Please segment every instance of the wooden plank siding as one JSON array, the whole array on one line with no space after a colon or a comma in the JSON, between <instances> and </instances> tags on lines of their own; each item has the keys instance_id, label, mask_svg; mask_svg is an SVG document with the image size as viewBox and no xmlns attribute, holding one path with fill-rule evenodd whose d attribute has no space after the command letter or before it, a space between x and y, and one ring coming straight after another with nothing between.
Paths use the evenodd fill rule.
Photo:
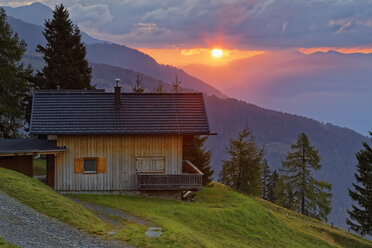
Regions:
<instances>
[{"instance_id":1,"label":"wooden plank siding","mask_svg":"<svg viewBox=\"0 0 372 248\"><path fill-rule=\"evenodd\" d=\"M16 171L30 177L33 177L33 155L22 155L18 156L8 156L0 157L0 167Z\"/></svg>"},{"instance_id":2,"label":"wooden plank siding","mask_svg":"<svg viewBox=\"0 0 372 248\"><path fill-rule=\"evenodd\" d=\"M182 136L178 135L74 135L58 135L57 140L57 146L66 146L67 151L56 156L55 173L55 190L60 191L108 191L137 190L136 157L152 156L156 157L161 156L165 157L165 174L178 174L182 172ZM91 174L74 173L74 158L93 157L106 158L106 173Z\"/></svg>"}]
</instances>

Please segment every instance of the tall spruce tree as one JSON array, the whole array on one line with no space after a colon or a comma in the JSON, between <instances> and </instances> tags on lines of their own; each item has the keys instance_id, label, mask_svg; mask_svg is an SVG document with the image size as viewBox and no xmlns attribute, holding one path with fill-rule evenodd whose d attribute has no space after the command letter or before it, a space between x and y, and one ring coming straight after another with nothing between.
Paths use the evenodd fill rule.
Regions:
<instances>
[{"instance_id":1,"label":"tall spruce tree","mask_svg":"<svg viewBox=\"0 0 372 248\"><path fill-rule=\"evenodd\" d=\"M183 150L183 155L185 160L188 160L198 168L203 174L202 182L203 186L207 185L211 182L213 178L212 177L214 172L210 165L211 154L211 150L206 150L205 146L205 142L208 138L208 136L194 136L194 144L191 148Z\"/></svg>"},{"instance_id":2,"label":"tall spruce tree","mask_svg":"<svg viewBox=\"0 0 372 248\"><path fill-rule=\"evenodd\" d=\"M44 89L55 89L59 88L64 89L85 89L94 88L90 85L92 68L88 66L88 62L86 59L86 48L81 41L81 36L79 28L69 19L69 14L63 4L56 6L53 12L53 19L45 22L45 28L43 33L47 42L44 48L41 44L37 46L37 51L43 54L43 57L46 64L40 73L38 73L39 79L39 83L38 87Z\"/></svg>"},{"instance_id":3,"label":"tall spruce tree","mask_svg":"<svg viewBox=\"0 0 372 248\"><path fill-rule=\"evenodd\" d=\"M27 111L31 101L31 93L30 93L32 77L32 71L31 67L25 67L20 61L26 49L26 43L19 39L17 33L14 33L6 21L6 14L4 9L0 7L0 138L13 138L19 136L19 131L25 124L27 117Z\"/></svg>"},{"instance_id":4,"label":"tall spruce tree","mask_svg":"<svg viewBox=\"0 0 372 248\"><path fill-rule=\"evenodd\" d=\"M306 134L302 133L298 137L297 142L291 146L292 152L289 152L286 158L286 161L282 161L283 168L281 171L286 174L283 175L284 183L288 184L293 191L295 209L302 214L322 220L327 221L327 217L331 210L330 203L332 194L323 190L331 191L331 186L328 182L315 180L312 175L312 171L321 169L320 158L318 151L314 149L314 147L310 145L310 142Z\"/></svg>"},{"instance_id":5,"label":"tall spruce tree","mask_svg":"<svg viewBox=\"0 0 372 248\"><path fill-rule=\"evenodd\" d=\"M364 149L358 152L356 156L358 162L357 167L357 173L355 173L357 184L353 183L354 191L349 189L349 194L353 201L357 202L357 205L352 205L352 210L347 212L351 218L346 220L351 229L358 233L362 236L367 235L372 235L372 148L368 144L364 142L363 145ZM372 136L372 132L370 132L371 137Z\"/></svg>"},{"instance_id":6,"label":"tall spruce tree","mask_svg":"<svg viewBox=\"0 0 372 248\"><path fill-rule=\"evenodd\" d=\"M238 138L234 140L230 139L230 144L227 151L231 159L223 161L222 169L220 173L220 181L233 189L243 193L257 196L261 194L261 174L264 163L264 152L263 148L259 148L255 141L255 140L251 133L248 129L244 129L242 132L238 133Z\"/></svg>"}]
</instances>

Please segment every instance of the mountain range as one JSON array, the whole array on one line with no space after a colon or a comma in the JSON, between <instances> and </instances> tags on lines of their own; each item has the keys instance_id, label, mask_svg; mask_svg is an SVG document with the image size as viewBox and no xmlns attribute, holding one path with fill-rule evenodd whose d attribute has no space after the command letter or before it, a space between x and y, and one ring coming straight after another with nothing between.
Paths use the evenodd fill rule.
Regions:
<instances>
[{"instance_id":1,"label":"mountain range","mask_svg":"<svg viewBox=\"0 0 372 248\"><path fill-rule=\"evenodd\" d=\"M121 67L143 73L147 75L164 81L171 84L177 76L181 82L181 86L185 88L190 88L204 92L210 95L215 95L221 97L226 97L219 90L207 84L201 80L186 73L182 70L172 66L159 64L151 57L135 49L120 45L98 40L82 32L82 40L85 44L87 49L87 59L91 62L102 64L108 64ZM27 41L27 51L32 56L36 56L35 51L38 44L44 45L46 41L42 33L43 29L39 24L44 22L44 18L52 18L52 10L48 7L40 3L34 3L30 5L15 8L5 7L6 13L10 13L7 18L8 23L10 24L14 31L18 33L21 38ZM26 12L29 8L30 13Z\"/></svg>"},{"instance_id":2,"label":"mountain range","mask_svg":"<svg viewBox=\"0 0 372 248\"><path fill-rule=\"evenodd\" d=\"M371 80L372 76L372 54L363 54L359 53L345 54L334 51L318 52L311 54L305 54L298 52L268 52L264 54L234 61L226 65L217 66L201 65L194 64L182 67L185 71L216 87L231 97L254 103L267 108L303 115L319 120L351 128L363 134L367 134L372 127L372 112L370 112L372 88Z\"/></svg>"},{"instance_id":3,"label":"mountain range","mask_svg":"<svg viewBox=\"0 0 372 248\"><path fill-rule=\"evenodd\" d=\"M355 153L362 148L362 142L369 141L366 137L349 129L323 123L307 118L283 112L270 110L244 101L226 97L223 93L199 79L190 75L175 67L160 65L151 57L137 50L124 46L100 41L95 44L87 43L88 59L93 68L93 76L92 83L107 89L112 89L113 81L116 77L122 77L122 85L125 90L130 90L138 71L143 78L146 91L153 91L160 82L164 83L165 89L169 91L171 87L170 83L176 74L180 77L184 91L201 91L205 93L205 99L211 130L219 135L209 137L207 144L208 149L212 149L212 166L215 171L214 179L217 179L223 160L228 158L226 151L230 139L235 138L238 132L248 126L255 136L258 143L265 147L265 155L271 168L275 169L281 166L281 161L289 150L291 143L295 142L297 135L302 132L307 133L311 141L319 151L322 159L323 168L315 174L317 178L330 181L333 186L332 191L334 195L332 201L333 210L329 217L329 221L337 225L345 228L346 209L350 208L351 202L346 189L352 185L356 162ZM16 32L29 44L28 53L24 58L24 63L30 63L36 68L41 68L43 61L31 48L40 42L44 42L41 33L42 27L34 23L27 23L25 13L25 20L16 19L23 16L17 12L18 8L14 8L11 13L16 17L8 17L8 21ZM234 62L241 68L240 78L244 79L254 73L247 72L246 66L250 64L250 68L258 74L264 68L272 68L279 64L288 64L290 71L296 60L306 55L298 53L288 53L285 59L281 53L254 58L259 60L243 60L240 65L238 61ZM235 75L237 67L232 67L231 71L234 76L230 79L229 84L240 86L239 75ZM285 66L279 72L267 71L262 77L269 75L286 75ZM321 57L325 54L315 54L309 57L315 58L314 67L325 59L317 59L317 55ZM42 13L33 12L33 15L46 16L45 8L37 4L38 9L42 9ZM251 93L247 93L250 98L249 102L253 102L257 99ZM289 91L293 90L290 83L282 87L289 87ZM306 88L302 85L303 90L311 90L311 86ZM34 34L27 32L32 26ZM216 87L222 87L218 83L216 75ZM265 56L273 56L268 61ZM265 89L269 89L271 84L267 84ZM241 92L248 89L242 86ZM27 7L20 9L27 12ZM323 70L319 65L318 71ZM275 87L273 90L282 90ZM242 92L242 97L246 96Z\"/></svg>"}]
</instances>

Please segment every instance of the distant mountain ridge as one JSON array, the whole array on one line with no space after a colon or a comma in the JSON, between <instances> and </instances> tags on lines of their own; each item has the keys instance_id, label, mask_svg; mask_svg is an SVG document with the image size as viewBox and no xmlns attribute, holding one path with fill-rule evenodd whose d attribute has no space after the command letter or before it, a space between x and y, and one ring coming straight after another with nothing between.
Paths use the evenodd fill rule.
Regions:
<instances>
[{"instance_id":1,"label":"distant mountain ridge","mask_svg":"<svg viewBox=\"0 0 372 248\"><path fill-rule=\"evenodd\" d=\"M38 2L36 2L26 6L14 7L16 8L4 6L7 16L7 21L9 22L13 29L21 31L20 33L25 33L28 35L33 33L36 36L34 37L27 36L27 40L31 42L28 45L28 50L34 52L37 44L44 44L45 42L44 38L42 35L43 27L45 20L52 19L52 11L49 7ZM82 40L85 44L108 43L109 42L96 39L81 31Z\"/></svg>"},{"instance_id":2,"label":"distant mountain ridge","mask_svg":"<svg viewBox=\"0 0 372 248\"><path fill-rule=\"evenodd\" d=\"M209 85L197 78L192 76L177 68L172 66L159 64L151 57L135 49L130 48L123 45L119 45L98 40L82 32L82 41L86 44L87 50L87 58L89 62L100 64L106 64L120 67L140 72L152 77L162 80L167 83L171 83L175 80L176 74L181 83L181 87L194 89L196 91L204 92L210 95L215 95L221 97L226 97L220 91ZM37 44L45 44L44 36L42 35L43 27L35 24L28 23L20 19L14 18L9 14L7 19L12 28L18 33L20 37L28 43L27 50L32 53L35 53ZM35 3L30 5L16 8L6 8L9 12L17 17L21 18L25 15L25 19L34 21L32 23L40 23L43 18L50 18L52 9L40 3ZM28 9L33 14L26 14ZM38 15L38 11L43 11ZM46 11L49 13L44 13Z\"/></svg>"},{"instance_id":3,"label":"distant mountain ridge","mask_svg":"<svg viewBox=\"0 0 372 248\"><path fill-rule=\"evenodd\" d=\"M372 106L372 86L371 82L372 74L372 54L363 54L359 53L345 54L334 51L318 52L308 55L297 52L286 53L278 52L272 52L234 61L223 67L203 65L191 65L182 67L185 71L220 89L227 95L272 109L308 116L315 119L333 123L351 128L366 135L372 127L372 113L369 106Z\"/></svg>"}]
</instances>

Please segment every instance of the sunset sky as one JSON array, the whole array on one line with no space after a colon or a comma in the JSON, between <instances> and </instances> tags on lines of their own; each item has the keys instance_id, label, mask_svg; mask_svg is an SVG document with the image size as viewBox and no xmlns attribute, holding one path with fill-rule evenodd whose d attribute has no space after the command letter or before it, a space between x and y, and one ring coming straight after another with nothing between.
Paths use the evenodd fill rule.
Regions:
<instances>
[{"instance_id":1,"label":"sunset sky","mask_svg":"<svg viewBox=\"0 0 372 248\"><path fill-rule=\"evenodd\" d=\"M320 50L325 51L332 49L344 52L372 52L372 1L368 0L257 0L232 0L224 1L202 0L198 1L184 0L123 1L115 0L68 0L63 2L70 12L72 18L82 30L96 38L121 44L136 48L147 53L155 58L161 63L177 65L183 65L193 63L218 64L225 63L235 59L247 57L267 51L287 50L297 50L308 53ZM16 1L0 0L0 5L7 6L18 6L28 4L33 1ZM219 58L213 57L210 51L215 48L223 49L223 55ZM48 0L42 0L41 2L52 8L62 1Z\"/></svg>"}]
</instances>

